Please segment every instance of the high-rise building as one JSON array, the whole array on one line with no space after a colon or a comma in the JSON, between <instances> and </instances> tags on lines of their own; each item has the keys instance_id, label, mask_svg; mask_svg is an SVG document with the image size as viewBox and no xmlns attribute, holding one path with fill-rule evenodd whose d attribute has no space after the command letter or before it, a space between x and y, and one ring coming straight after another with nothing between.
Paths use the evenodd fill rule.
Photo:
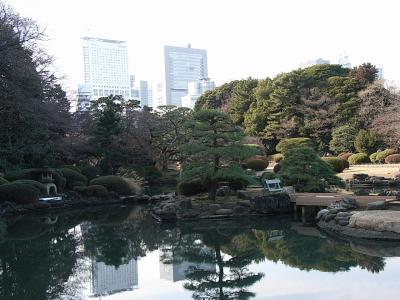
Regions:
<instances>
[{"instance_id":1,"label":"high-rise building","mask_svg":"<svg viewBox=\"0 0 400 300\"><path fill-rule=\"evenodd\" d=\"M190 82L188 84L188 92L186 96L182 97L182 107L185 107L193 109L197 100L201 95L207 91L212 90L215 88L215 83L208 78L203 78L198 81Z\"/></svg>"},{"instance_id":2,"label":"high-rise building","mask_svg":"<svg viewBox=\"0 0 400 300\"><path fill-rule=\"evenodd\" d=\"M128 66L128 54L127 43L123 41L112 40L87 37L82 38L83 43L84 65L84 84L92 87L92 99L112 95L120 95L128 99L131 95L130 86L130 80Z\"/></svg>"},{"instance_id":3,"label":"high-rise building","mask_svg":"<svg viewBox=\"0 0 400 300\"><path fill-rule=\"evenodd\" d=\"M164 105L174 105L180 107L181 105L181 98L188 94L188 82L198 81L202 78L208 78L207 51L202 49L192 49L189 43L188 47L181 47L165 46L164 49L165 71L165 99L163 99Z\"/></svg>"},{"instance_id":4,"label":"high-rise building","mask_svg":"<svg viewBox=\"0 0 400 300\"><path fill-rule=\"evenodd\" d=\"M141 107L148 106L148 107L152 107L152 90L150 84L145 80L140 80L139 83L139 87L140 103Z\"/></svg>"},{"instance_id":5,"label":"high-rise building","mask_svg":"<svg viewBox=\"0 0 400 300\"><path fill-rule=\"evenodd\" d=\"M92 87L89 85L79 85L78 88L78 97L76 110L79 111L85 111L90 108L90 103L92 99Z\"/></svg>"},{"instance_id":6,"label":"high-rise building","mask_svg":"<svg viewBox=\"0 0 400 300\"><path fill-rule=\"evenodd\" d=\"M309 60L301 64L300 67L303 68L310 67L316 65L330 64L330 60L328 60L321 58L317 58L319 59Z\"/></svg>"}]
</instances>

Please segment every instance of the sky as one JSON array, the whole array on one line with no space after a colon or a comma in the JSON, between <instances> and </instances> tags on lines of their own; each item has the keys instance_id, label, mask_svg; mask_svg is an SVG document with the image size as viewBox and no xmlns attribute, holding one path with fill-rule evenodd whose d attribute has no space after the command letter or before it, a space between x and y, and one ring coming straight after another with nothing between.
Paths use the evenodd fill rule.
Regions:
<instances>
[{"instance_id":1,"label":"sky","mask_svg":"<svg viewBox=\"0 0 400 300\"><path fill-rule=\"evenodd\" d=\"M141 79L155 83L163 79L163 45L184 46L190 43L193 48L207 49L209 76L219 85L230 80L250 77L257 78L273 77L280 73L296 69L307 60L320 58L329 59L333 64L342 56L346 55L353 66L367 61L383 68L385 80L400 84L400 44L398 40L400 25L399 11L400 3L394 0L210 0L67 0L5 0L20 14L35 20L46 29L48 40L45 44L47 51L55 57L55 65L59 75L65 76L64 85L71 90L77 89L78 83L83 83L83 52L80 38L84 36L122 40L127 41L129 49L129 65L130 73Z\"/></svg>"}]
</instances>

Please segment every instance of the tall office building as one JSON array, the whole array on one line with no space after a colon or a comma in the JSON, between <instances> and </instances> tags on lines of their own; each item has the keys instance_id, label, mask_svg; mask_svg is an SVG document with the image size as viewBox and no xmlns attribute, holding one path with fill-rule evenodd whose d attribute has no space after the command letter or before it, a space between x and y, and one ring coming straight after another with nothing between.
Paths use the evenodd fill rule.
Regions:
<instances>
[{"instance_id":1,"label":"tall office building","mask_svg":"<svg viewBox=\"0 0 400 300\"><path fill-rule=\"evenodd\" d=\"M127 43L123 41L84 37L82 39L83 43L84 65L84 84L92 87L92 99L112 95L120 95L127 99L131 96L130 79L128 67L128 54Z\"/></svg>"},{"instance_id":2,"label":"tall office building","mask_svg":"<svg viewBox=\"0 0 400 300\"><path fill-rule=\"evenodd\" d=\"M182 97L182 107L185 107L193 109L197 100L201 95L207 91L212 90L215 88L215 83L208 78L204 78L200 80L188 83L188 92L186 96Z\"/></svg>"},{"instance_id":3,"label":"tall office building","mask_svg":"<svg viewBox=\"0 0 400 300\"><path fill-rule=\"evenodd\" d=\"M181 47L165 46L164 49L165 71L165 99L163 99L163 104L170 105L174 105L180 107L182 104L180 99L188 93L188 82L198 81L203 78L208 78L207 51L202 49L197 49L191 48L190 43L187 48Z\"/></svg>"},{"instance_id":4,"label":"tall office building","mask_svg":"<svg viewBox=\"0 0 400 300\"><path fill-rule=\"evenodd\" d=\"M330 60L327 60L322 58L318 58L318 59L309 60L305 62L300 65L301 68L305 68L310 67L316 65L330 64Z\"/></svg>"}]
</instances>

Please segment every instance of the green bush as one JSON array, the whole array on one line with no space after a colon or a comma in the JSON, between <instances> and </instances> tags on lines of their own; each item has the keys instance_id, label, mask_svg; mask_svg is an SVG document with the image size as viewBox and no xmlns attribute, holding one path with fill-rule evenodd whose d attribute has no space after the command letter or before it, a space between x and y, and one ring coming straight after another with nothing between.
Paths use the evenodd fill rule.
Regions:
<instances>
[{"instance_id":1,"label":"green bush","mask_svg":"<svg viewBox=\"0 0 400 300\"><path fill-rule=\"evenodd\" d=\"M81 172L89 181L97 177L100 173L99 169L93 166L86 165L86 166L80 166Z\"/></svg>"},{"instance_id":2,"label":"green bush","mask_svg":"<svg viewBox=\"0 0 400 300\"><path fill-rule=\"evenodd\" d=\"M371 161L371 162L376 163L378 162L377 158L378 154L382 151L377 150L379 151L372 153L369 157Z\"/></svg>"},{"instance_id":3,"label":"green bush","mask_svg":"<svg viewBox=\"0 0 400 300\"><path fill-rule=\"evenodd\" d=\"M61 172L62 176L66 178L66 187L71 190L76 186L84 186L86 185L88 181L87 179L84 175L69 168L59 168L61 169L57 169Z\"/></svg>"},{"instance_id":4,"label":"green bush","mask_svg":"<svg viewBox=\"0 0 400 300\"><path fill-rule=\"evenodd\" d=\"M340 153L338 156L339 159L345 160L347 161L350 156L354 154L355 153L347 152L343 152L345 153Z\"/></svg>"},{"instance_id":5,"label":"green bush","mask_svg":"<svg viewBox=\"0 0 400 300\"><path fill-rule=\"evenodd\" d=\"M89 185L91 186L87 186L83 187L83 186L74 187L74 191L75 191L85 196L90 197L97 197L104 198L108 196L108 189L101 185Z\"/></svg>"},{"instance_id":6,"label":"green bush","mask_svg":"<svg viewBox=\"0 0 400 300\"><path fill-rule=\"evenodd\" d=\"M354 142L356 134L356 130L354 127L347 125L343 125L332 130L332 138L329 144L329 149L334 153L338 153L346 151L352 151L354 148Z\"/></svg>"},{"instance_id":7,"label":"green bush","mask_svg":"<svg viewBox=\"0 0 400 300\"><path fill-rule=\"evenodd\" d=\"M271 157L272 161L277 162L277 163L283 160L284 157L283 154L279 153L275 153L277 154L273 154Z\"/></svg>"},{"instance_id":8,"label":"green bush","mask_svg":"<svg viewBox=\"0 0 400 300\"><path fill-rule=\"evenodd\" d=\"M20 170L12 171L6 173L4 177L6 179L11 182L12 181L24 179L28 179L33 180L40 181L41 169L24 169ZM65 188L66 184L66 180L64 176L58 171L53 169L51 172L54 180L54 182L57 187L58 191L62 191Z\"/></svg>"},{"instance_id":9,"label":"green bush","mask_svg":"<svg viewBox=\"0 0 400 300\"><path fill-rule=\"evenodd\" d=\"M365 153L357 153L355 154L354 154L348 158L348 163L349 161L350 165L363 164L369 163L371 162L369 156Z\"/></svg>"},{"instance_id":10,"label":"green bush","mask_svg":"<svg viewBox=\"0 0 400 300\"><path fill-rule=\"evenodd\" d=\"M91 180L89 185L100 185L104 187L109 191L115 192L120 195L128 195L132 194L131 188L130 187L128 183L121 177L115 176L109 175L111 176L101 176Z\"/></svg>"},{"instance_id":11,"label":"green bush","mask_svg":"<svg viewBox=\"0 0 400 300\"><path fill-rule=\"evenodd\" d=\"M339 173L343 172L344 168L345 170L348 162L339 158L335 157L322 157L321 159L330 165L335 172L335 173Z\"/></svg>"},{"instance_id":12,"label":"green bush","mask_svg":"<svg viewBox=\"0 0 400 300\"><path fill-rule=\"evenodd\" d=\"M384 162L386 157L393 154L396 154L396 150L392 149L385 149L387 150L380 151L376 156L376 161L382 163Z\"/></svg>"},{"instance_id":13,"label":"green bush","mask_svg":"<svg viewBox=\"0 0 400 300\"><path fill-rule=\"evenodd\" d=\"M200 180L196 180L192 181L185 181L179 182L177 186L177 190L180 195L189 196L195 195L201 193L203 193L207 191L206 187L204 186Z\"/></svg>"},{"instance_id":14,"label":"green bush","mask_svg":"<svg viewBox=\"0 0 400 300\"><path fill-rule=\"evenodd\" d=\"M9 183L10 182L2 177L0 177L0 185L7 184L5 183Z\"/></svg>"},{"instance_id":15,"label":"green bush","mask_svg":"<svg viewBox=\"0 0 400 300\"><path fill-rule=\"evenodd\" d=\"M70 169L76 172L81 173L82 173L80 168L74 165L63 165L58 168L60 169Z\"/></svg>"},{"instance_id":16,"label":"green bush","mask_svg":"<svg viewBox=\"0 0 400 300\"><path fill-rule=\"evenodd\" d=\"M381 142L376 134L370 131L364 130L360 130L357 135L355 139L354 145L356 150L361 153L371 154L376 151L381 144Z\"/></svg>"},{"instance_id":17,"label":"green bush","mask_svg":"<svg viewBox=\"0 0 400 300\"><path fill-rule=\"evenodd\" d=\"M385 159L385 163L390 164L395 164L400 163L400 154L392 154L388 156Z\"/></svg>"},{"instance_id":18,"label":"green bush","mask_svg":"<svg viewBox=\"0 0 400 300\"><path fill-rule=\"evenodd\" d=\"M341 179L335 176L334 172L330 166L319 158L315 150L311 148L303 148L290 149L286 154L284 159L281 163L281 168L278 174L285 185L289 185L294 187L296 191L303 192L324 192L328 185L332 185L343 186Z\"/></svg>"},{"instance_id":19,"label":"green bush","mask_svg":"<svg viewBox=\"0 0 400 300\"><path fill-rule=\"evenodd\" d=\"M4 184L0 186L0 202L11 201L9 202L14 202L18 204L25 204L34 203L38 201L40 193L39 189L38 189L31 185L19 183L7 183L9 184Z\"/></svg>"},{"instance_id":20,"label":"green bush","mask_svg":"<svg viewBox=\"0 0 400 300\"><path fill-rule=\"evenodd\" d=\"M298 137L300 138L291 138L283 139L277 144L276 149L277 152L281 152L283 155L288 151L291 149L296 148L304 147L315 148L315 145L311 139L302 137Z\"/></svg>"},{"instance_id":21,"label":"green bush","mask_svg":"<svg viewBox=\"0 0 400 300\"><path fill-rule=\"evenodd\" d=\"M252 157L252 158L247 159L245 163L245 166L247 169L251 169L257 171L261 171L267 168L268 164L269 163L265 161L267 160L264 160Z\"/></svg>"},{"instance_id":22,"label":"green bush","mask_svg":"<svg viewBox=\"0 0 400 300\"><path fill-rule=\"evenodd\" d=\"M23 184L31 185L32 186L39 190L42 194L46 194L47 192L46 186L43 184L37 181L33 180L25 179L21 179L23 180L17 180L12 182L12 183Z\"/></svg>"}]
</instances>

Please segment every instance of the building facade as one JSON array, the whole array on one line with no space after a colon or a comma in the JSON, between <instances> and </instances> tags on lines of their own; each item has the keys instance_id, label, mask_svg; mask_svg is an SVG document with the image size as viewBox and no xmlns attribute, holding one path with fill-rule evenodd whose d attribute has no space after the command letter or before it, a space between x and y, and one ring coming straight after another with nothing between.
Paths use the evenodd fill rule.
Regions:
<instances>
[{"instance_id":1,"label":"building facade","mask_svg":"<svg viewBox=\"0 0 400 300\"><path fill-rule=\"evenodd\" d=\"M89 85L79 85L78 88L78 95L76 111L85 111L89 109L92 98L92 87Z\"/></svg>"},{"instance_id":2,"label":"building facade","mask_svg":"<svg viewBox=\"0 0 400 300\"><path fill-rule=\"evenodd\" d=\"M197 100L201 95L207 91L215 89L215 83L208 78L204 78L197 81L189 82L188 85L188 91L186 96L182 97L182 107L185 107L193 109Z\"/></svg>"},{"instance_id":3,"label":"building facade","mask_svg":"<svg viewBox=\"0 0 400 300\"><path fill-rule=\"evenodd\" d=\"M131 95L130 79L128 67L128 50L127 43L123 41L112 40L87 37L82 38L83 44L84 66L84 83L92 88L92 100L111 95L120 95L125 98L129 98Z\"/></svg>"},{"instance_id":4,"label":"building facade","mask_svg":"<svg viewBox=\"0 0 400 300\"><path fill-rule=\"evenodd\" d=\"M198 81L203 78L208 78L207 51L202 49L195 49L188 45L188 47L181 47L165 46L164 49L165 71L165 99L163 99L163 105L174 105L178 107L182 106L181 99L188 94L188 86L189 82Z\"/></svg>"}]
</instances>

